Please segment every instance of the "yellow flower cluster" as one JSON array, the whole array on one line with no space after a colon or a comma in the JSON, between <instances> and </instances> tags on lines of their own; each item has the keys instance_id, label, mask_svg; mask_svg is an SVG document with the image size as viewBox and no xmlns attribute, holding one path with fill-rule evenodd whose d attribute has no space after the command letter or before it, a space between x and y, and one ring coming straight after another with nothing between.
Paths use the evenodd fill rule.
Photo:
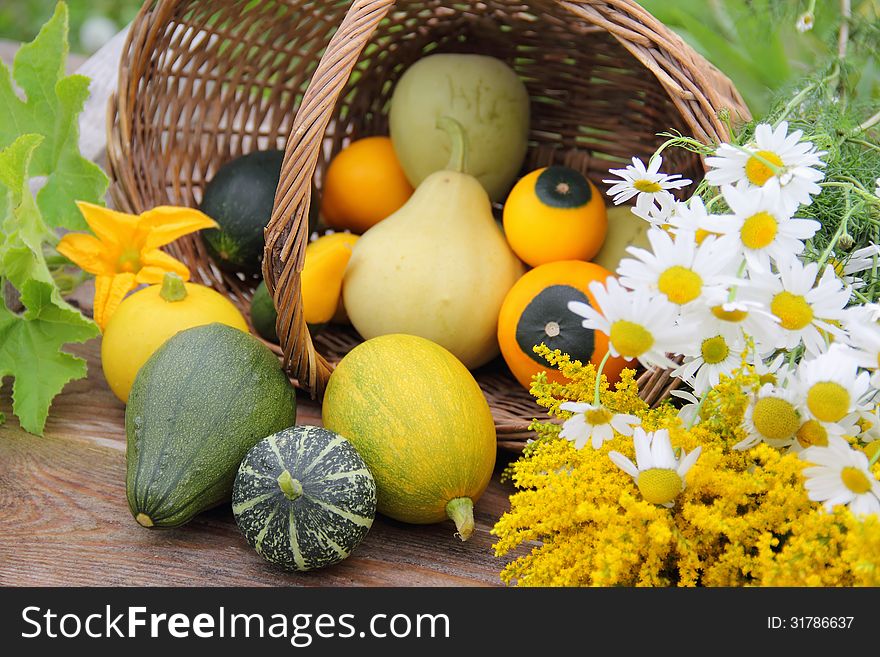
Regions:
<instances>
[{"instance_id":1,"label":"yellow flower cluster","mask_svg":"<svg viewBox=\"0 0 880 657\"><path fill-rule=\"evenodd\" d=\"M705 401L702 416L706 421L685 429L670 403L651 410L639 399L632 371L627 371L613 390L602 381L601 402L612 411L637 414L646 430L668 428L673 446L690 451L702 445L702 453L686 476L686 486L671 509L644 502L632 478L617 467L607 455L612 449L633 458L633 439L618 435L599 449L575 449L571 443L558 437L560 426L554 422L535 422L538 438L508 472L518 490L511 498L511 508L494 527L496 555L512 558L501 573L508 584L535 586L625 585L630 586L730 586L753 585L792 586L880 585L880 524L876 517L858 518L841 506L832 515L808 499L801 472L806 465L795 453L785 453L764 444L745 452L730 449L742 436L740 425L750 391L759 381L748 369L741 376L722 380ZM595 382L594 366L570 362L566 356L544 349L542 354L571 379L567 384L551 383L539 376L532 386L532 394L554 417L568 416L558 408L562 401L592 401ZM875 465L874 472L880 477L880 465Z\"/></svg>"}]
</instances>

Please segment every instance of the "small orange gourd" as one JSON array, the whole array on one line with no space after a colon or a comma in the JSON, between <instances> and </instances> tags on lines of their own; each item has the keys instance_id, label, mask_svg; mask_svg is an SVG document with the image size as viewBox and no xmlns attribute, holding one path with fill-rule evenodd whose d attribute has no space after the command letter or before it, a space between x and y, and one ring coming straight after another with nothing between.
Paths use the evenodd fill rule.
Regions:
<instances>
[{"instance_id":1,"label":"small orange gourd","mask_svg":"<svg viewBox=\"0 0 880 657\"><path fill-rule=\"evenodd\" d=\"M519 382L528 389L535 374L546 370L548 380L562 383L566 381L560 372L550 367L542 357L534 353L534 347L543 343L551 349L557 349L584 363L591 362L598 367L608 350L608 337L599 332L582 327L582 318L568 309L568 302L577 301L598 307L588 285L594 281L603 282L613 274L597 264L580 261L560 261L542 265L528 272L511 288L504 301L499 315L498 338L503 358ZM610 382L616 382L626 363L622 358L609 358L602 372Z\"/></svg>"},{"instance_id":2,"label":"small orange gourd","mask_svg":"<svg viewBox=\"0 0 880 657\"><path fill-rule=\"evenodd\" d=\"M534 171L523 178L515 185L504 206L503 223L506 236L512 249L521 260L534 267L550 262L565 260L590 260L600 251L606 236L608 224L606 209L602 196L593 184L577 171L564 166L554 166Z\"/></svg>"}]
</instances>

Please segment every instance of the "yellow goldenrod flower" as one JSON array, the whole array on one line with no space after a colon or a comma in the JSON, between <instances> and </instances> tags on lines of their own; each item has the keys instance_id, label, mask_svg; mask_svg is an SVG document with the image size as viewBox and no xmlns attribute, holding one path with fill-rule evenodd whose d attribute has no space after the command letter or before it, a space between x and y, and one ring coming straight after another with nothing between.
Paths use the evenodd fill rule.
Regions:
<instances>
[{"instance_id":1,"label":"yellow goldenrod flower","mask_svg":"<svg viewBox=\"0 0 880 657\"><path fill-rule=\"evenodd\" d=\"M602 406L639 416L645 432L664 432L675 455L665 454L666 470L659 471L673 484L668 490L647 479L641 488L632 481L644 468L631 468L630 477L623 477L608 453L635 454L633 438L617 434L597 449L577 449L561 436L558 422L535 422L532 426L538 437L507 471L517 490L510 498L511 506L494 527L496 556L514 554L500 573L504 582L527 586L732 586L755 585L786 586L880 586L880 515L858 516L842 505L829 512L810 498L803 471L810 466L795 452L784 452L759 439L747 452L732 448L749 436L743 420L761 386L761 375L748 365L729 379L725 377L705 395L700 424L685 429L671 403L650 409L638 398L638 388L629 369L612 391L604 382L599 386ZM570 361L568 357L543 347L535 350L566 375L566 384L548 382L545 376L538 376L530 389L538 404L562 420L569 414L561 406L567 402L588 403L594 398L595 367ZM700 454L687 473L687 486L672 464ZM676 499L672 509L659 505L661 491ZM870 466L871 477L880 479L880 461ZM784 431L772 425L767 434L779 435ZM860 484L851 473L848 484ZM765 417L757 421L765 429Z\"/></svg>"},{"instance_id":2,"label":"yellow goldenrod flower","mask_svg":"<svg viewBox=\"0 0 880 657\"><path fill-rule=\"evenodd\" d=\"M127 293L141 284L160 284L165 273L172 271L188 281L190 274L188 268L182 263L164 252L160 248L183 236L205 228L217 228L216 222L198 210L184 207L160 206L139 215L132 215L84 202L78 202L77 205L94 234L70 233L63 236L57 248L59 252L85 271L95 275L94 319L102 330Z\"/></svg>"}]
</instances>

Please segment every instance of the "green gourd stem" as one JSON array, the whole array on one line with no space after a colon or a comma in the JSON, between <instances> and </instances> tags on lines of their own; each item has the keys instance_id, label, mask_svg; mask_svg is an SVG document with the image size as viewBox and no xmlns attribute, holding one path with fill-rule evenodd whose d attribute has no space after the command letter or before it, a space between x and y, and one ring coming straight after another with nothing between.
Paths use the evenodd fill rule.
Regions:
<instances>
[{"instance_id":1,"label":"green gourd stem","mask_svg":"<svg viewBox=\"0 0 880 657\"><path fill-rule=\"evenodd\" d=\"M468 151L467 138L463 127L460 122L453 118L448 116L444 116L438 119L436 126L448 134L452 145L452 150L450 159L446 169L452 171L460 173L466 173Z\"/></svg>"},{"instance_id":2,"label":"green gourd stem","mask_svg":"<svg viewBox=\"0 0 880 657\"><path fill-rule=\"evenodd\" d=\"M161 288L159 294L162 299L168 302L178 302L184 300L187 296L187 292L184 281L178 274L172 272L168 272L164 275Z\"/></svg>"},{"instance_id":3,"label":"green gourd stem","mask_svg":"<svg viewBox=\"0 0 880 657\"><path fill-rule=\"evenodd\" d=\"M457 536L463 541L467 541L473 533L475 525L473 515L473 501L468 497L461 497L453 499L446 504L447 516L455 522L457 530Z\"/></svg>"},{"instance_id":4,"label":"green gourd stem","mask_svg":"<svg viewBox=\"0 0 880 657\"><path fill-rule=\"evenodd\" d=\"M284 470L277 480L279 487L288 499L292 501L297 499L303 495L303 489L301 483L290 474L288 470Z\"/></svg>"}]
</instances>

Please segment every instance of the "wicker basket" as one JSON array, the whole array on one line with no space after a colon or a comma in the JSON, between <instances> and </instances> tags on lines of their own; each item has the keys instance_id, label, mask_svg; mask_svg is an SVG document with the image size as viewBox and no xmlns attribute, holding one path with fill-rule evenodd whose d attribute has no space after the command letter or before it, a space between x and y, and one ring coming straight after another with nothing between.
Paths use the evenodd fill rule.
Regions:
<instances>
[{"instance_id":1,"label":"wicker basket","mask_svg":"<svg viewBox=\"0 0 880 657\"><path fill-rule=\"evenodd\" d=\"M132 26L120 72L118 95L111 101L108 151L114 204L128 211L140 211L161 203L198 204L203 184L224 161L255 149L286 148L273 216L267 228L264 275L279 312L280 354L293 379L319 399L336 361L360 341L352 329L326 331L312 339L303 318L299 285L308 233L307 220L313 178L319 187L325 164L351 139L387 132L387 106L396 81L409 65L429 52L472 52L492 55L510 63L524 79L532 97L532 127L526 169L561 163L580 170L598 184L607 170L634 155L648 157L659 143L658 132L675 129L708 142L728 137L717 111L727 109L735 119L749 114L731 82L632 0L489 0L464 2L368 0L350 2L302 0L148 0ZM477 372L495 417L500 445L517 448L525 442L537 407L501 364ZM168 249L189 264L195 278L222 290L245 307L253 282L222 273L211 264L199 238L184 238ZM666 372L650 370L641 377L642 396L652 404L666 395L674 384ZM699 179L703 174L702 161L687 152L668 152L668 168Z\"/></svg>"}]
</instances>

